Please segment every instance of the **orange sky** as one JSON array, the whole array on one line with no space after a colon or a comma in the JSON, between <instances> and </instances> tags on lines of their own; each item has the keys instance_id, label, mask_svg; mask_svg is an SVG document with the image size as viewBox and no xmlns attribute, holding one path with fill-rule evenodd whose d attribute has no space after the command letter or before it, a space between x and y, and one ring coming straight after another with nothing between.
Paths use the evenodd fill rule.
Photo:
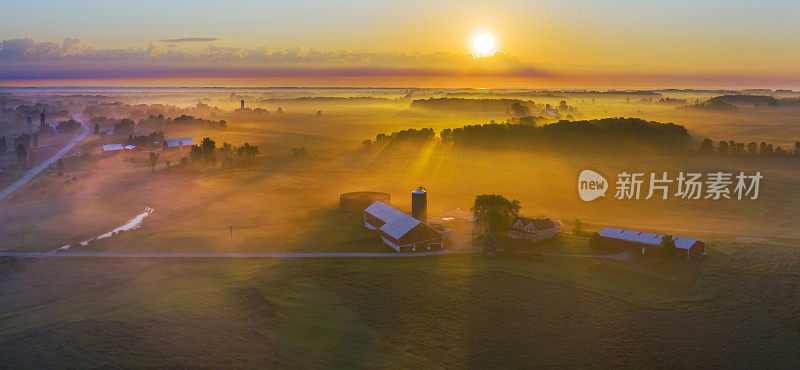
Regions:
<instances>
[{"instance_id":1,"label":"orange sky","mask_svg":"<svg viewBox=\"0 0 800 370\"><path fill-rule=\"evenodd\" d=\"M607 0L538 1L500 0L491 2L439 1L335 1L298 0L287 4L246 0L231 2L199 0L190 3L147 0L128 2L30 0L4 4L5 14L15 14L0 24L0 86L80 85L179 86L342 86L650 88L670 87L717 88L800 88L800 28L796 26L796 15L800 13L800 2L784 0L754 2L713 0L703 1ZM471 40L480 32L492 35L500 52L497 57L472 59Z\"/></svg>"}]
</instances>

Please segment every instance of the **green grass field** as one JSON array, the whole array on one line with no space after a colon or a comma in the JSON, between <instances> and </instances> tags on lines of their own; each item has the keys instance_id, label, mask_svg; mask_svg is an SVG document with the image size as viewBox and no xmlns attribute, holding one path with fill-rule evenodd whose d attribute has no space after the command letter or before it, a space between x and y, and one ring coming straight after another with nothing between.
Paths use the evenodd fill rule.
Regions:
<instances>
[{"instance_id":1,"label":"green grass field","mask_svg":"<svg viewBox=\"0 0 800 370\"><path fill-rule=\"evenodd\" d=\"M3 260L0 287L0 356L7 367L225 367L276 366L300 368L351 367L460 367L483 368L534 367L718 367L758 367L768 362L779 368L800 365L800 313L798 309L798 255L794 249L762 244L757 261L749 245L712 245L714 257L703 262L666 264L658 261L621 261L543 256L514 259L484 259L472 253L409 259L219 260L71 259Z\"/></svg>"}]
</instances>

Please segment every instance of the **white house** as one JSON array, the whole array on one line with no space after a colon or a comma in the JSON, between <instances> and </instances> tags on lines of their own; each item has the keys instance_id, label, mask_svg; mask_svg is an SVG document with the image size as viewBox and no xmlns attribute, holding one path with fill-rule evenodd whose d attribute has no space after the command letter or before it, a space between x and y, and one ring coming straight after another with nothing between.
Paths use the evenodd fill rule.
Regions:
<instances>
[{"instance_id":1,"label":"white house","mask_svg":"<svg viewBox=\"0 0 800 370\"><path fill-rule=\"evenodd\" d=\"M562 225L561 221L547 218L533 219L523 217L519 217L514 222L511 227L507 230L507 234L510 239L527 240L533 243L535 243L542 240L554 238L556 234L560 233L563 225Z\"/></svg>"}]
</instances>

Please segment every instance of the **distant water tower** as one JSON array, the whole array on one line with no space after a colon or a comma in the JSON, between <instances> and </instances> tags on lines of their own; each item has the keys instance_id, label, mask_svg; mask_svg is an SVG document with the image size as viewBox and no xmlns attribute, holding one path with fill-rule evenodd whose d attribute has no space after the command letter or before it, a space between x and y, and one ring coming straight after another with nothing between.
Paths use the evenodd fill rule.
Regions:
<instances>
[{"instance_id":1,"label":"distant water tower","mask_svg":"<svg viewBox=\"0 0 800 370\"><path fill-rule=\"evenodd\" d=\"M412 192L412 209L411 216L423 222L426 222L427 216L427 190L421 186Z\"/></svg>"},{"instance_id":2,"label":"distant water tower","mask_svg":"<svg viewBox=\"0 0 800 370\"><path fill-rule=\"evenodd\" d=\"M243 98L240 103L241 103L241 109L244 109L245 107L245 102Z\"/></svg>"}]
</instances>

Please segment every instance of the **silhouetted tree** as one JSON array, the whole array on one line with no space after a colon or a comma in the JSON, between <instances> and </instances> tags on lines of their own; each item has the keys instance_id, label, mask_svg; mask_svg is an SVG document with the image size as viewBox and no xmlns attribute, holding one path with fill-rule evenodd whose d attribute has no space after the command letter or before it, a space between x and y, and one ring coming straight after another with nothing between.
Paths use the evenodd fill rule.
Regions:
<instances>
[{"instance_id":1,"label":"silhouetted tree","mask_svg":"<svg viewBox=\"0 0 800 370\"><path fill-rule=\"evenodd\" d=\"M259 154L259 150L258 146L251 145L246 141L244 144L236 149L237 154L243 161L248 162L252 160ZM305 147L303 147L302 150L305 151Z\"/></svg>"},{"instance_id":2,"label":"silhouetted tree","mask_svg":"<svg viewBox=\"0 0 800 370\"><path fill-rule=\"evenodd\" d=\"M713 142L709 138L705 138L701 143L700 149L700 153L704 155L708 155L713 154L714 150Z\"/></svg>"},{"instance_id":3,"label":"silhouetted tree","mask_svg":"<svg viewBox=\"0 0 800 370\"><path fill-rule=\"evenodd\" d=\"M28 152L28 148L27 147L24 143L19 143L21 144L18 144L15 150L16 154L17 162L18 165L23 168L27 167Z\"/></svg>"},{"instance_id":4,"label":"silhouetted tree","mask_svg":"<svg viewBox=\"0 0 800 370\"><path fill-rule=\"evenodd\" d=\"M133 120L125 118L119 121L115 126L114 131L115 135L122 136L126 135L130 135L134 132L135 124Z\"/></svg>"},{"instance_id":5,"label":"silhouetted tree","mask_svg":"<svg viewBox=\"0 0 800 370\"><path fill-rule=\"evenodd\" d=\"M666 260L669 259L674 259L676 256L676 246L672 235L664 235L661 240L659 245L659 249L661 257Z\"/></svg>"},{"instance_id":6,"label":"silhouetted tree","mask_svg":"<svg viewBox=\"0 0 800 370\"><path fill-rule=\"evenodd\" d=\"M293 148L293 155L296 157L306 157L307 155L307 150L304 146L300 148Z\"/></svg>"},{"instance_id":7,"label":"silhouetted tree","mask_svg":"<svg viewBox=\"0 0 800 370\"><path fill-rule=\"evenodd\" d=\"M757 156L758 154L758 147L757 143L754 142L750 142L747 147L747 154L751 156Z\"/></svg>"},{"instance_id":8,"label":"silhouetted tree","mask_svg":"<svg viewBox=\"0 0 800 370\"><path fill-rule=\"evenodd\" d=\"M773 154L773 149L771 144L768 144L764 142L761 142L759 146L759 155L764 156L768 156Z\"/></svg>"},{"instance_id":9,"label":"silhouetted tree","mask_svg":"<svg viewBox=\"0 0 800 370\"><path fill-rule=\"evenodd\" d=\"M99 135L100 131L99 126L100 125L96 123L94 126L94 135Z\"/></svg>"},{"instance_id":10,"label":"silhouetted tree","mask_svg":"<svg viewBox=\"0 0 800 370\"><path fill-rule=\"evenodd\" d=\"M152 152L150 152L149 155L149 159L151 166L151 171L154 172L155 170L155 166L157 163L160 155L156 153Z\"/></svg>"},{"instance_id":11,"label":"silhouetted tree","mask_svg":"<svg viewBox=\"0 0 800 370\"><path fill-rule=\"evenodd\" d=\"M575 235L580 235L583 233L582 226L582 221L578 219L577 218L574 222L573 233Z\"/></svg>"},{"instance_id":12,"label":"silhouetted tree","mask_svg":"<svg viewBox=\"0 0 800 370\"><path fill-rule=\"evenodd\" d=\"M727 156L729 153L729 146L728 142L724 141L720 141L718 144L718 152L720 155Z\"/></svg>"},{"instance_id":13,"label":"silhouetted tree","mask_svg":"<svg viewBox=\"0 0 800 370\"><path fill-rule=\"evenodd\" d=\"M519 201L515 200L510 201L501 195L491 194L483 194L476 196L471 210L477 223L483 223L487 225L490 233L495 233L505 231L518 215L520 208Z\"/></svg>"},{"instance_id":14,"label":"silhouetted tree","mask_svg":"<svg viewBox=\"0 0 800 370\"><path fill-rule=\"evenodd\" d=\"M519 117L526 116L530 115L530 108L524 105L519 102L514 102L510 107L511 111L513 115Z\"/></svg>"},{"instance_id":15,"label":"silhouetted tree","mask_svg":"<svg viewBox=\"0 0 800 370\"><path fill-rule=\"evenodd\" d=\"M602 239L599 234L600 233L594 232L591 236L589 240L589 248L597 250L602 249L603 245Z\"/></svg>"}]
</instances>

